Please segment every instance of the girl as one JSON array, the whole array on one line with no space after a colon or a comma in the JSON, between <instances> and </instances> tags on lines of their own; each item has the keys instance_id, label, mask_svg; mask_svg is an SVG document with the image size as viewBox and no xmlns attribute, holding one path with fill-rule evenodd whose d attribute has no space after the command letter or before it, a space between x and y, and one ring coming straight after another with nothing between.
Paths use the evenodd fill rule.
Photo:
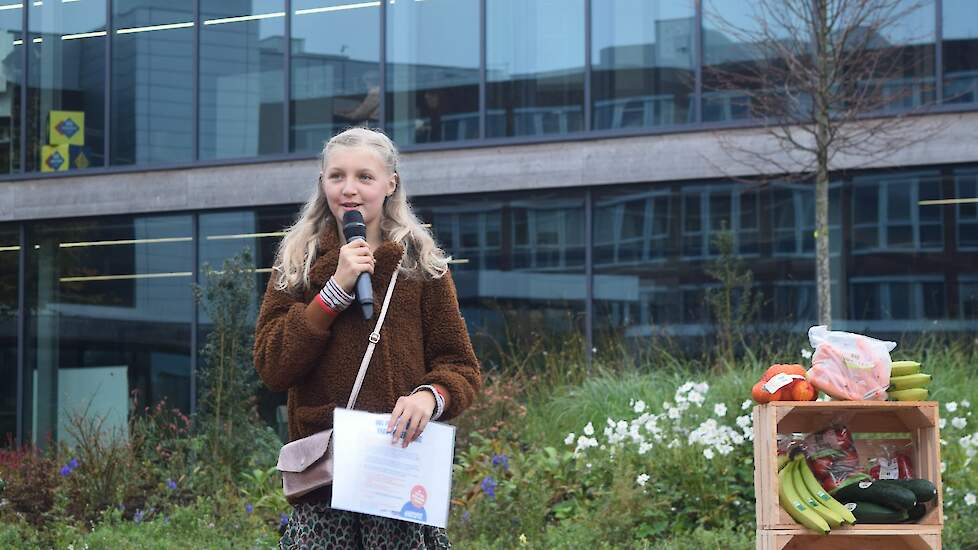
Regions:
<instances>
[{"instance_id":1,"label":"girl","mask_svg":"<svg viewBox=\"0 0 978 550\"><path fill-rule=\"evenodd\" d=\"M353 296L357 276L369 272L378 313L395 267L402 263L387 315L355 407L373 413L392 413L388 430L405 448L423 432L429 420L449 420L467 408L481 386L481 375L459 307L446 256L413 213L398 174L398 154L392 141L381 132L365 128L351 128L330 139L322 151L321 171L316 188L280 244L256 325L254 363L263 383L272 391L286 391L290 442L332 427L332 413L337 404L345 407L376 319L365 320ZM295 507L279 545L284 548L450 548L445 531L413 523L330 509L330 486L288 500ZM366 239L345 243L342 226L344 212L359 210L366 224Z\"/></svg>"}]
</instances>

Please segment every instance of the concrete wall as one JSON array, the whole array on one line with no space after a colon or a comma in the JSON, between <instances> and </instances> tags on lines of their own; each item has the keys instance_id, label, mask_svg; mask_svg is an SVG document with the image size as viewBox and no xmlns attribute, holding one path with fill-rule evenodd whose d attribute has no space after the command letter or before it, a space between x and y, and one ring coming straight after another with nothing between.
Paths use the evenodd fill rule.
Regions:
<instances>
[{"instance_id":1,"label":"concrete wall","mask_svg":"<svg viewBox=\"0 0 978 550\"><path fill-rule=\"evenodd\" d=\"M739 129L539 144L490 147L404 154L400 172L410 195L435 195L625 183L705 179L749 175L772 169L749 162L736 149L768 150L776 143L763 129ZM302 160L134 172L121 172L0 182L0 222L22 220L237 207L305 202L312 190L318 174L317 160ZM912 117L899 134L922 137L899 151L876 159L840 156L834 160L835 168L863 168L978 162L978 112Z\"/></svg>"}]
</instances>

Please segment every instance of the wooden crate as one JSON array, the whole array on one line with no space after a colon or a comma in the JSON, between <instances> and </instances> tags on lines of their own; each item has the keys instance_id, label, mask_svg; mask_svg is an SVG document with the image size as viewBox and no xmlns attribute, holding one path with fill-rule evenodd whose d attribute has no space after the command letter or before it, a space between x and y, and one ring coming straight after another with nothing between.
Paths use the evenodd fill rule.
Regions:
<instances>
[{"instance_id":1,"label":"wooden crate","mask_svg":"<svg viewBox=\"0 0 978 550\"><path fill-rule=\"evenodd\" d=\"M940 535L943 524L943 506L940 470L940 446L937 402L832 401L828 402L777 402L756 406L753 411L755 487L757 510L757 548L767 550L822 548L941 548ZM777 436L820 431L833 425L839 417L849 417L843 422L856 437L861 433L890 433L905 434L912 446L911 456L916 477L928 479L937 486L938 496L928 513L918 523L887 525L856 525L835 529L827 536L816 535L794 521L780 505L778 499L777 456Z\"/></svg>"}]
</instances>

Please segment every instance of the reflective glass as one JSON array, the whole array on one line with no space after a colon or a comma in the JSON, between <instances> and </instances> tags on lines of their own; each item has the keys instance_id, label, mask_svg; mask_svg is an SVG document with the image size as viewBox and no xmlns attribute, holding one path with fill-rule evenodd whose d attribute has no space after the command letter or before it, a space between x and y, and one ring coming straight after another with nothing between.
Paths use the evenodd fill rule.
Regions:
<instances>
[{"instance_id":1,"label":"reflective glass","mask_svg":"<svg viewBox=\"0 0 978 550\"><path fill-rule=\"evenodd\" d=\"M260 2L229 2L225 0L202 0L201 4L200 107L200 159L245 157L283 153L285 13L283 0L264 0Z\"/></svg>"},{"instance_id":2,"label":"reflective glass","mask_svg":"<svg viewBox=\"0 0 978 550\"><path fill-rule=\"evenodd\" d=\"M115 165L179 163L193 161L193 0L114 0L113 5L113 20L111 118L111 163Z\"/></svg>"},{"instance_id":3,"label":"reflective glass","mask_svg":"<svg viewBox=\"0 0 978 550\"><path fill-rule=\"evenodd\" d=\"M646 127L678 124L693 122L692 97L695 77L694 68L696 58L694 44L695 12L693 4L663 0L610 0L592 3L592 73L593 129Z\"/></svg>"},{"instance_id":4,"label":"reflective glass","mask_svg":"<svg viewBox=\"0 0 978 550\"><path fill-rule=\"evenodd\" d=\"M351 2L347 0L293 0L292 5L292 33L291 121L292 151L319 153L327 140L349 125L377 126L379 122L380 98L379 57L380 2Z\"/></svg>"},{"instance_id":5,"label":"reflective glass","mask_svg":"<svg viewBox=\"0 0 978 550\"><path fill-rule=\"evenodd\" d=\"M488 137L531 136L576 132L584 129L583 82L584 52L584 0L494 0L486 4L487 96L486 133Z\"/></svg>"},{"instance_id":6,"label":"reflective glass","mask_svg":"<svg viewBox=\"0 0 978 550\"><path fill-rule=\"evenodd\" d=\"M28 170L39 172L65 172L104 165L105 118L104 114L105 86L106 9L105 0L80 0L73 2L29 2L30 48L28 73L30 82L28 132Z\"/></svg>"},{"instance_id":7,"label":"reflective glass","mask_svg":"<svg viewBox=\"0 0 978 550\"><path fill-rule=\"evenodd\" d=\"M18 173L23 169L20 165L20 131L22 119L21 112L22 52L22 9L0 10L0 36L4 37L0 44L0 59L3 69L0 79L0 174Z\"/></svg>"},{"instance_id":8,"label":"reflective glass","mask_svg":"<svg viewBox=\"0 0 978 550\"><path fill-rule=\"evenodd\" d=\"M978 103L978 4L972 0L943 0L942 11L943 27L942 52L944 76L944 97L946 102L959 103Z\"/></svg>"},{"instance_id":9,"label":"reflective glass","mask_svg":"<svg viewBox=\"0 0 978 550\"><path fill-rule=\"evenodd\" d=\"M388 4L386 41L387 79L386 115L388 132L399 145L456 141L478 138L479 132L479 2L475 0L428 0L424 2L401 2Z\"/></svg>"},{"instance_id":10,"label":"reflective glass","mask_svg":"<svg viewBox=\"0 0 978 550\"><path fill-rule=\"evenodd\" d=\"M18 279L20 248L19 244L20 240L18 224L2 224L0 228L0 448L9 447L16 437L17 427L17 347Z\"/></svg>"}]
</instances>

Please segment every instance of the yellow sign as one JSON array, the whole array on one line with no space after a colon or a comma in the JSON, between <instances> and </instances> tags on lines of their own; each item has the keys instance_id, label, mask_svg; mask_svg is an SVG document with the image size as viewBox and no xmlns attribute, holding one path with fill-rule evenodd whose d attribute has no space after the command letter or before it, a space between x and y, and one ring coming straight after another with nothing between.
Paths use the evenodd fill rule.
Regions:
<instances>
[{"instance_id":1,"label":"yellow sign","mask_svg":"<svg viewBox=\"0 0 978 550\"><path fill-rule=\"evenodd\" d=\"M84 145L84 138L85 116L84 112L72 111L57 111L53 110L49 112L50 126L50 144L57 144Z\"/></svg>"},{"instance_id":2,"label":"yellow sign","mask_svg":"<svg viewBox=\"0 0 978 550\"><path fill-rule=\"evenodd\" d=\"M58 145L42 145L41 172L48 172L67 171L69 166L69 146L66 144Z\"/></svg>"}]
</instances>

